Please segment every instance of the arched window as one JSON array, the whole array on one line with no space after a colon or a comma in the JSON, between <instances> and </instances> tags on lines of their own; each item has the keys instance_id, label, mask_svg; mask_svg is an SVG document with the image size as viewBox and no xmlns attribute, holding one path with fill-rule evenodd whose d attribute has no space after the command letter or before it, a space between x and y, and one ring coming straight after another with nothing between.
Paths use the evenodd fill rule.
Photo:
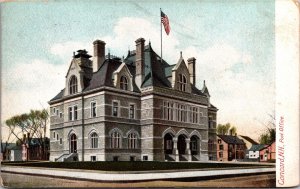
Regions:
<instances>
[{"instance_id":1,"label":"arched window","mask_svg":"<svg viewBox=\"0 0 300 189\"><path fill-rule=\"evenodd\" d=\"M137 147L137 134L133 133L130 133L128 136L128 148L131 149L136 149Z\"/></svg>"},{"instance_id":2,"label":"arched window","mask_svg":"<svg viewBox=\"0 0 300 189\"><path fill-rule=\"evenodd\" d=\"M77 153L77 138L75 134L72 134L70 137L70 152L73 153Z\"/></svg>"},{"instance_id":3,"label":"arched window","mask_svg":"<svg viewBox=\"0 0 300 189\"><path fill-rule=\"evenodd\" d=\"M98 148L98 137L97 132L96 134L95 132L91 134L91 148Z\"/></svg>"},{"instance_id":4,"label":"arched window","mask_svg":"<svg viewBox=\"0 0 300 189\"><path fill-rule=\"evenodd\" d=\"M179 79L178 83L179 85L178 86L180 91L186 91L187 80L185 76L183 74L179 74Z\"/></svg>"},{"instance_id":5,"label":"arched window","mask_svg":"<svg viewBox=\"0 0 300 189\"><path fill-rule=\"evenodd\" d=\"M126 77L125 76L121 76L120 81L120 88L124 90L128 90L128 81Z\"/></svg>"},{"instance_id":6,"label":"arched window","mask_svg":"<svg viewBox=\"0 0 300 189\"><path fill-rule=\"evenodd\" d=\"M121 148L121 135L116 131L114 131L111 135L111 148Z\"/></svg>"},{"instance_id":7,"label":"arched window","mask_svg":"<svg viewBox=\"0 0 300 189\"><path fill-rule=\"evenodd\" d=\"M74 94L77 93L78 89L78 87L77 78L73 75L70 80L69 87L69 92L70 94Z\"/></svg>"}]
</instances>

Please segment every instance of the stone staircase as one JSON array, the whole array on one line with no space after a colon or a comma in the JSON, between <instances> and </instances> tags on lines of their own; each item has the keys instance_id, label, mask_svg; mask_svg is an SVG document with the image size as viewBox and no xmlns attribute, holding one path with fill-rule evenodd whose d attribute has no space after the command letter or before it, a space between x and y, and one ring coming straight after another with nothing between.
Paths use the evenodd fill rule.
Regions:
<instances>
[{"instance_id":1,"label":"stone staircase","mask_svg":"<svg viewBox=\"0 0 300 189\"><path fill-rule=\"evenodd\" d=\"M169 154L165 154L165 161L175 161L175 155Z\"/></svg>"},{"instance_id":2,"label":"stone staircase","mask_svg":"<svg viewBox=\"0 0 300 189\"><path fill-rule=\"evenodd\" d=\"M59 157L54 160L57 162L67 162L78 161L78 154L76 153L71 153L69 154L63 154Z\"/></svg>"}]
</instances>

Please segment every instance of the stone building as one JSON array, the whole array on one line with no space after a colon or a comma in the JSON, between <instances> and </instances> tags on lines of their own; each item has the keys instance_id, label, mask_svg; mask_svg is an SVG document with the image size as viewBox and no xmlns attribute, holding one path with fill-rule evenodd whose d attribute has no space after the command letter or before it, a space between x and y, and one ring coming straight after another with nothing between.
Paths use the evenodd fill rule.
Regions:
<instances>
[{"instance_id":1,"label":"stone building","mask_svg":"<svg viewBox=\"0 0 300 189\"><path fill-rule=\"evenodd\" d=\"M72 160L89 161L199 161L216 160L216 128L217 108L210 103L210 95L204 81L202 90L196 88L196 59L192 57L185 62L181 52L177 64L170 65L159 57L153 50L150 43L146 46L144 38L140 38L136 41L136 50L128 51L126 58L118 58L109 54L105 56L105 42L98 40L93 42L94 52L93 60L85 50L79 50L73 57L66 75L65 88L49 101L51 114L50 129L51 136L50 161L67 161Z\"/></svg>"}]
</instances>

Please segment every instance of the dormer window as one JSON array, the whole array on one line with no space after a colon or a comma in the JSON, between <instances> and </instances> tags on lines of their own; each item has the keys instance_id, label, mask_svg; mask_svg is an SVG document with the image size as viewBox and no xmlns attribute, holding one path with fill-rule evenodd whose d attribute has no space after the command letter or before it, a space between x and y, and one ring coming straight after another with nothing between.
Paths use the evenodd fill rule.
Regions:
<instances>
[{"instance_id":1,"label":"dormer window","mask_svg":"<svg viewBox=\"0 0 300 189\"><path fill-rule=\"evenodd\" d=\"M124 90L128 90L128 81L126 77L125 76L121 76L120 81L120 88Z\"/></svg>"},{"instance_id":2,"label":"dormer window","mask_svg":"<svg viewBox=\"0 0 300 189\"><path fill-rule=\"evenodd\" d=\"M73 75L70 80L69 87L69 92L70 94L74 94L77 93L78 89L78 84L76 76Z\"/></svg>"},{"instance_id":3,"label":"dormer window","mask_svg":"<svg viewBox=\"0 0 300 189\"><path fill-rule=\"evenodd\" d=\"M180 91L184 91L185 93L186 89L187 81L186 77L182 74L179 74L178 88Z\"/></svg>"}]
</instances>

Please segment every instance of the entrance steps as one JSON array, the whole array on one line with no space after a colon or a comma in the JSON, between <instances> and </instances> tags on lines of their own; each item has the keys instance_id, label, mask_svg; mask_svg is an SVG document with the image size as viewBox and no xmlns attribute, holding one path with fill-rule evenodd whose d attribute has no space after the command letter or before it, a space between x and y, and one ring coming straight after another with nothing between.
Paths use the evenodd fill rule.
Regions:
<instances>
[{"instance_id":1,"label":"entrance steps","mask_svg":"<svg viewBox=\"0 0 300 189\"><path fill-rule=\"evenodd\" d=\"M76 153L71 153L69 154L63 154L59 157L54 160L57 162L65 162L78 161L78 154Z\"/></svg>"},{"instance_id":2,"label":"entrance steps","mask_svg":"<svg viewBox=\"0 0 300 189\"><path fill-rule=\"evenodd\" d=\"M165 154L165 161L175 161L176 157L175 159L175 155L171 154Z\"/></svg>"}]
</instances>

